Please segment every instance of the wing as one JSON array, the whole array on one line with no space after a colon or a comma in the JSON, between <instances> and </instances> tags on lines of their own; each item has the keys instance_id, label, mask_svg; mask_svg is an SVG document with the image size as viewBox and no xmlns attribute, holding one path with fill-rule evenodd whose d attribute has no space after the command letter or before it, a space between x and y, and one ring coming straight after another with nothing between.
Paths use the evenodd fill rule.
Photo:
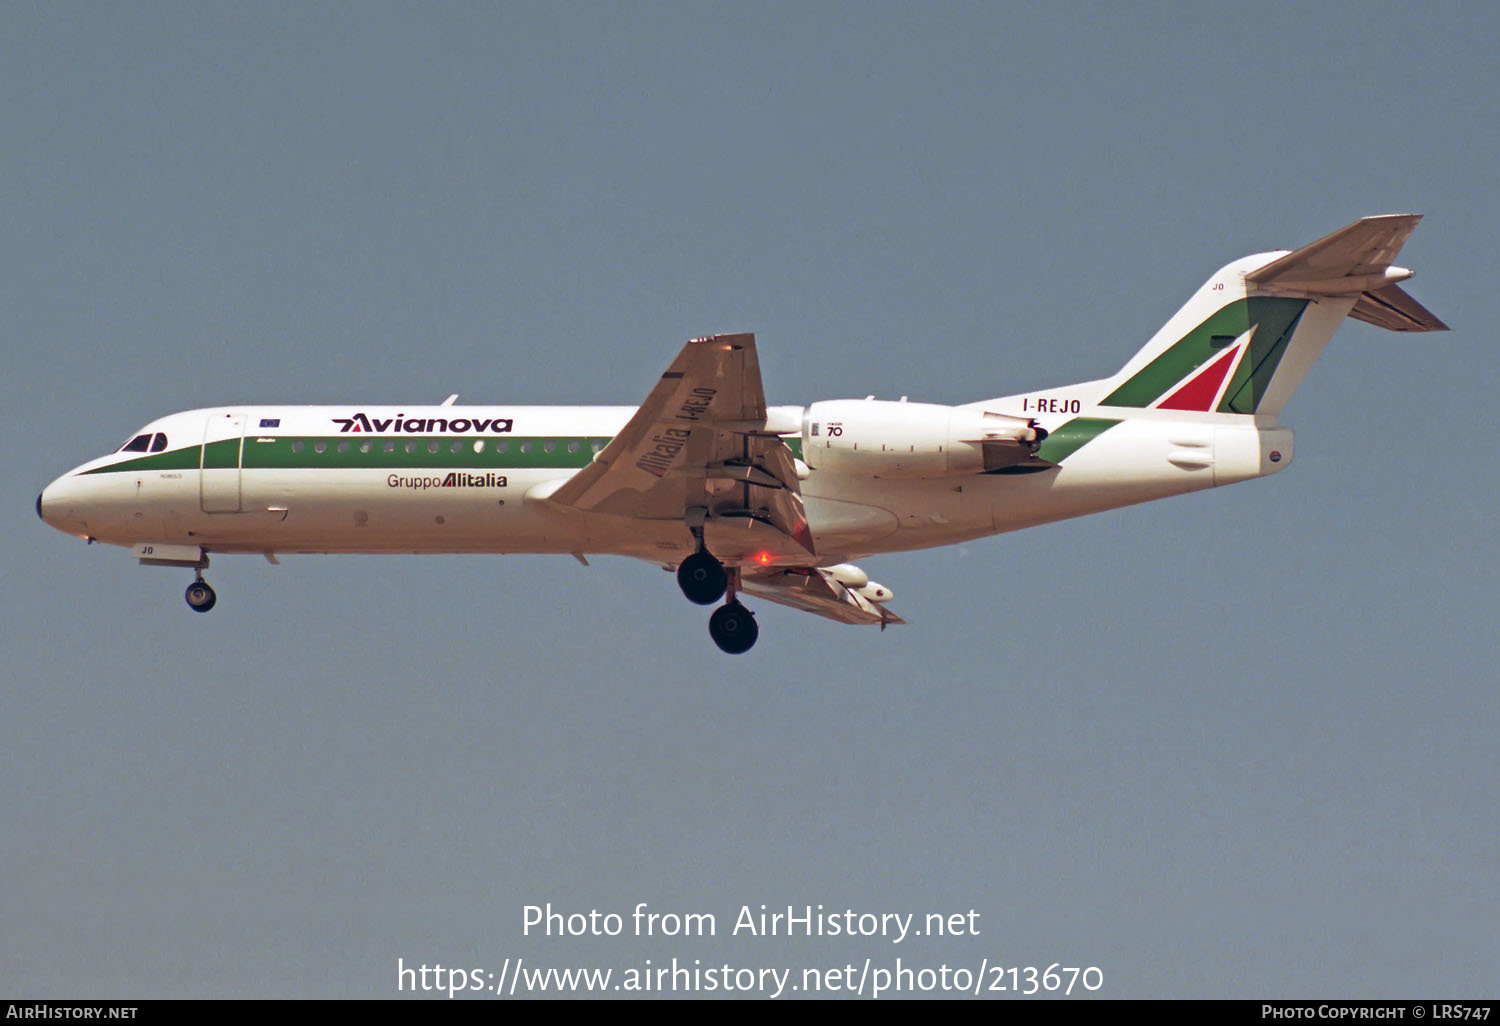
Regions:
<instances>
[{"instance_id":1,"label":"wing","mask_svg":"<svg viewBox=\"0 0 1500 1026\"><path fill-rule=\"evenodd\" d=\"M905 624L905 620L883 606L891 593L879 584L869 583L857 588L843 582L828 568L797 568L756 573L747 567L742 572L740 589L764 599L845 623L879 625L882 629L889 624Z\"/></svg>"},{"instance_id":2,"label":"wing","mask_svg":"<svg viewBox=\"0 0 1500 1026\"><path fill-rule=\"evenodd\" d=\"M732 559L755 552L803 558L815 551L801 497L793 454L779 435L800 431L800 420L767 410L753 333L698 338L687 343L632 418L589 465L547 497L553 503L572 508L639 519L683 521L702 509L708 530L717 532L714 548L719 557Z\"/></svg>"}]
</instances>

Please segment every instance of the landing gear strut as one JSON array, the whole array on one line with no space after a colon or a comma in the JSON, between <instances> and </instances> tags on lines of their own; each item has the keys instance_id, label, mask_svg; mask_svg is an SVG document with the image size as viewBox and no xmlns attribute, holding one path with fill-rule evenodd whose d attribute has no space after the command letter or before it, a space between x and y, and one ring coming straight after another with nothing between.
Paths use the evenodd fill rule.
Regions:
<instances>
[{"instance_id":1,"label":"landing gear strut","mask_svg":"<svg viewBox=\"0 0 1500 1026\"><path fill-rule=\"evenodd\" d=\"M689 600L700 605L712 605L724 597L727 601L711 615L709 629L711 638L722 651L731 654L740 654L749 650L757 641L758 629L753 614L736 599L740 579L738 567L726 569L723 563L707 550L704 539L705 510L700 507L687 510L687 523L695 543L695 551L679 563L677 574L678 585Z\"/></svg>"},{"instance_id":2,"label":"landing gear strut","mask_svg":"<svg viewBox=\"0 0 1500 1026\"><path fill-rule=\"evenodd\" d=\"M700 524L690 528L696 544L696 551L682 561L677 570L677 579L680 587L686 597L695 604L708 605L715 603L725 594L728 578L723 564L705 549L703 537L703 528Z\"/></svg>"},{"instance_id":3,"label":"landing gear strut","mask_svg":"<svg viewBox=\"0 0 1500 1026\"><path fill-rule=\"evenodd\" d=\"M195 611L201 613L211 610L216 602L216 594L213 588L203 579L200 571L196 576L194 582L187 587L185 594L186 603Z\"/></svg>"}]
</instances>

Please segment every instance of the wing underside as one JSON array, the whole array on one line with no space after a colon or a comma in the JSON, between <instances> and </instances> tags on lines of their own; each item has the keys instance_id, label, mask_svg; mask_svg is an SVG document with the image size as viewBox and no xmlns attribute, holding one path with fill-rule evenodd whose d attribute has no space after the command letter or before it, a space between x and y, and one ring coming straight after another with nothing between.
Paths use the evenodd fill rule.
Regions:
<instances>
[{"instance_id":1,"label":"wing underside","mask_svg":"<svg viewBox=\"0 0 1500 1026\"><path fill-rule=\"evenodd\" d=\"M733 569L732 586L739 591L843 623L884 626L906 622L882 604L891 594L851 566L825 568L814 565L815 548L802 501L796 459L782 436L800 430L800 411L772 410L765 403L753 334L697 338L686 345L627 424L584 469L558 487L544 500L559 507L638 520L702 525L714 555Z\"/></svg>"},{"instance_id":2,"label":"wing underside","mask_svg":"<svg viewBox=\"0 0 1500 1026\"><path fill-rule=\"evenodd\" d=\"M879 602L872 601L858 590L841 582L825 568L797 568L752 574L749 570L744 571L741 581L741 589L764 599L848 624L879 625L882 629L889 624L905 624L904 620Z\"/></svg>"},{"instance_id":3,"label":"wing underside","mask_svg":"<svg viewBox=\"0 0 1500 1026\"><path fill-rule=\"evenodd\" d=\"M621 432L586 467L549 496L550 502L565 507L634 519L686 522L701 516L716 545L716 555L732 564L755 554L804 560L815 549L801 498L794 458L780 433L800 426L778 423L768 415L753 334L737 334L694 339L686 345Z\"/></svg>"}]
</instances>

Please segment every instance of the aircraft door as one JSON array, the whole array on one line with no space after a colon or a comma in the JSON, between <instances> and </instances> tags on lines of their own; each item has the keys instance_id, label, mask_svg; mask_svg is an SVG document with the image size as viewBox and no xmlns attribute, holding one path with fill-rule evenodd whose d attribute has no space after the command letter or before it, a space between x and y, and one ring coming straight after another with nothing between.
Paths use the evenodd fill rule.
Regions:
<instances>
[{"instance_id":1,"label":"aircraft door","mask_svg":"<svg viewBox=\"0 0 1500 1026\"><path fill-rule=\"evenodd\" d=\"M233 513L242 511L241 471L245 414L216 412L208 417L200 460L200 501L204 513Z\"/></svg>"}]
</instances>

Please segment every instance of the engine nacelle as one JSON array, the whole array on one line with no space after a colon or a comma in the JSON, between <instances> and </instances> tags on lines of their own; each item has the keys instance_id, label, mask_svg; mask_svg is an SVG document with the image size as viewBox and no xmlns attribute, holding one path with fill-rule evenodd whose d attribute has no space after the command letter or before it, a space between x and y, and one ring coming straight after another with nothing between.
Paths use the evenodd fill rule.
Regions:
<instances>
[{"instance_id":1,"label":"engine nacelle","mask_svg":"<svg viewBox=\"0 0 1500 1026\"><path fill-rule=\"evenodd\" d=\"M879 478L922 478L979 474L1019 463L1033 455L1047 433L1033 420L966 407L879 400L836 400L813 403L804 419L803 457L812 470L832 469Z\"/></svg>"}]
</instances>

